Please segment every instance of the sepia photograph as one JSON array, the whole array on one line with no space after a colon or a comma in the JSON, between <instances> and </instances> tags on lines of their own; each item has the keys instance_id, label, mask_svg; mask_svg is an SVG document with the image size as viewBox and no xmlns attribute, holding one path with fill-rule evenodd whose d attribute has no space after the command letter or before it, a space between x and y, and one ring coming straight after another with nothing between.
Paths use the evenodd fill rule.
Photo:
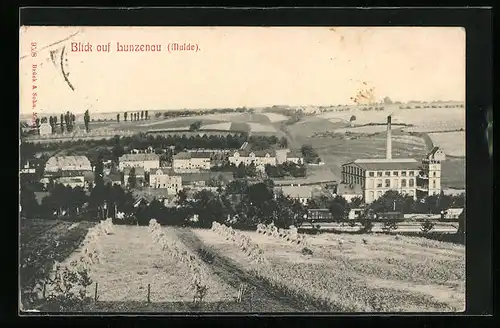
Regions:
<instances>
[{"instance_id":1,"label":"sepia photograph","mask_svg":"<svg viewBox=\"0 0 500 328\"><path fill-rule=\"evenodd\" d=\"M466 193L466 31L459 27L177 27L21 26L19 32L19 149L20 206L19 211L19 311L61 313L313 313L456 313L465 311L466 297L465 203Z\"/></svg>"}]
</instances>

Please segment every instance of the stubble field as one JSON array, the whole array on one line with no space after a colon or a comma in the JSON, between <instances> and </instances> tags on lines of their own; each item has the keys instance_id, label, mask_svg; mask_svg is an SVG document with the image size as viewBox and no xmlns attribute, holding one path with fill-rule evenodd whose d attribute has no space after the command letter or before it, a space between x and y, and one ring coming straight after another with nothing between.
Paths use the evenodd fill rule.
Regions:
<instances>
[{"instance_id":1,"label":"stubble field","mask_svg":"<svg viewBox=\"0 0 500 328\"><path fill-rule=\"evenodd\" d=\"M298 246L279 238L251 232L241 232L262 250L265 261L261 263L254 262L232 241L211 230L167 227L160 228L165 237L197 257L206 273L205 279L208 289L202 303L195 306L192 301L191 277L186 265L161 248L159 244L154 242L148 227L122 226L114 225L111 234L99 238L100 260L91 266L91 278L98 286L98 300L86 306L83 311L140 311L185 312L194 311L293 312L316 311L339 312L433 312L437 311L458 312L465 310L465 246L428 240L423 238L385 235L338 235L324 234L306 237L305 244ZM62 262L68 263L78 258L81 249L77 249ZM301 249L305 246L312 251L306 256ZM150 288L150 302L147 302L148 284ZM238 299L239 289L245 286Z\"/></svg>"}]
</instances>

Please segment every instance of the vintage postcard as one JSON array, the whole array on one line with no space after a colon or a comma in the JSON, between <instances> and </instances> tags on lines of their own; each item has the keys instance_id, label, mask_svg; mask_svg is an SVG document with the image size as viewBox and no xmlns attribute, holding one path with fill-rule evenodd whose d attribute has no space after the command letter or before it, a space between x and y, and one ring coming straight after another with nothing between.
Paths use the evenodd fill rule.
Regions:
<instances>
[{"instance_id":1,"label":"vintage postcard","mask_svg":"<svg viewBox=\"0 0 500 328\"><path fill-rule=\"evenodd\" d=\"M291 313L304 312L352 313L419 312L461 312L465 310L465 30L458 27L112 27L21 26L20 31L20 271L19 284L20 310L58 313L147 312Z\"/></svg>"}]
</instances>

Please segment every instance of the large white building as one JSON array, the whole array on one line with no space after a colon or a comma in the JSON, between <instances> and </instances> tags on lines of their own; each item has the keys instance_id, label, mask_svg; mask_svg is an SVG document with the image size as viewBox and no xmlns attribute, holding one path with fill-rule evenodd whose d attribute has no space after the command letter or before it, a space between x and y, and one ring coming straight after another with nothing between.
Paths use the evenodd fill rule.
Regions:
<instances>
[{"instance_id":1,"label":"large white building","mask_svg":"<svg viewBox=\"0 0 500 328\"><path fill-rule=\"evenodd\" d=\"M39 127L39 134L42 136L51 135L52 133L52 128L50 124L48 123L41 123Z\"/></svg>"},{"instance_id":2,"label":"large white building","mask_svg":"<svg viewBox=\"0 0 500 328\"><path fill-rule=\"evenodd\" d=\"M148 172L153 169L158 169L160 166L160 156L156 154L146 153L142 153L138 154L125 154L119 158L119 168L122 172L126 167L133 167L140 168L138 167L144 168L145 171Z\"/></svg>"},{"instance_id":3,"label":"large white building","mask_svg":"<svg viewBox=\"0 0 500 328\"><path fill-rule=\"evenodd\" d=\"M173 160L172 167L175 172L180 173L191 173L203 171L210 170L211 166L211 157L210 153L206 152L181 152L173 156Z\"/></svg>"},{"instance_id":4,"label":"large white building","mask_svg":"<svg viewBox=\"0 0 500 328\"><path fill-rule=\"evenodd\" d=\"M277 164L276 156L275 151L252 151L238 150L233 153L228 159L231 164L238 166L242 163L245 165L249 165L253 162L258 170L263 171L265 170L265 166L268 165L276 166Z\"/></svg>"},{"instance_id":5,"label":"large white building","mask_svg":"<svg viewBox=\"0 0 500 328\"><path fill-rule=\"evenodd\" d=\"M92 171L92 166L89 160L86 156L54 156L49 158L45 165L45 172L70 171Z\"/></svg>"},{"instance_id":6,"label":"large white building","mask_svg":"<svg viewBox=\"0 0 500 328\"><path fill-rule=\"evenodd\" d=\"M342 165L342 183L350 186L357 185L361 187L363 199L367 204L377 199L390 190L395 190L400 193L410 195L415 199L437 194L441 193L441 163L445 158L444 154L438 147L434 147L421 162L411 158L404 158L392 159L392 152L391 127L391 117L389 116L387 122L386 159L358 159L352 162Z\"/></svg>"},{"instance_id":7,"label":"large white building","mask_svg":"<svg viewBox=\"0 0 500 328\"><path fill-rule=\"evenodd\" d=\"M167 189L167 195L176 195L182 188L182 180L181 176L176 174L172 170L162 169L158 169L150 172L149 179L149 183L150 187L157 189Z\"/></svg>"}]
</instances>

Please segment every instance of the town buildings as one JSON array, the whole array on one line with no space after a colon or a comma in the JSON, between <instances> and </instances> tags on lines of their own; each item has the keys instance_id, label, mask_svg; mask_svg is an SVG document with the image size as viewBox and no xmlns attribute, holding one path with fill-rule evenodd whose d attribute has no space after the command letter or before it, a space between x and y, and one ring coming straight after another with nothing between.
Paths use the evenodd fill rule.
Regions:
<instances>
[{"instance_id":1,"label":"town buildings","mask_svg":"<svg viewBox=\"0 0 500 328\"><path fill-rule=\"evenodd\" d=\"M316 189L312 186L282 186L280 187L276 187L274 191L283 193L283 195L299 201L302 205L307 205L311 198L312 198L314 189Z\"/></svg>"},{"instance_id":2,"label":"town buildings","mask_svg":"<svg viewBox=\"0 0 500 328\"><path fill-rule=\"evenodd\" d=\"M173 160L172 167L175 172L179 173L183 173L198 172L206 170L210 170L211 166L211 157L210 153L206 152L181 152L173 156Z\"/></svg>"},{"instance_id":3,"label":"town buildings","mask_svg":"<svg viewBox=\"0 0 500 328\"><path fill-rule=\"evenodd\" d=\"M125 167L123 170L123 183L122 185L126 187L129 186L129 179L131 175L131 172L134 171L136 186L142 186L145 184L146 178L146 172L144 168L142 167Z\"/></svg>"},{"instance_id":4,"label":"town buildings","mask_svg":"<svg viewBox=\"0 0 500 328\"><path fill-rule=\"evenodd\" d=\"M242 163L247 166L253 163L258 171L265 172L265 166L268 165L276 166L277 164L275 151L264 151L266 150L258 151L253 151L239 150L231 154L228 159L231 164L238 166Z\"/></svg>"},{"instance_id":5,"label":"town buildings","mask_svg":"<svg viewBox=\"0 0 500 328\"><path fill-rule=\"evenodd\" d=\"M392 159L392 152L391 127L391 117L389 116L387 122L386 159L358 159L352 162L342 165L342 184L347 185L357 185L361 188L363 198L365 203L369 203L379 198L389 190L395 190L400 193L412 196L415 199L431 195L438 194L441 192L441 161L445 159L444 153L436 146L420 163L416 160L411 158L406 158Z\"/></svg>"},{"instance_id":6,"label":"town buildings","mask_svg":"<svg viewBox=\"0 0 500 328\"><path fill-rule=\"evenodd\" d=\"M151 170L160 168L160 156L156 154L148 153L141 153L137 154L125 154L119 158L119 168L121 172L126 168L134 167L137 168L143 168L147 173Z\"/></svg>"},{"instance_id":7,"label":"town buildings","mask_svg":"<svg viewBox=\"0 0 500 328\"><path fill-rule=\"evenodd\" d=\"M45 165L45 172L70 171L92 171L92 166L89 160L86 156L54 156L49 158Z\"/></svg>"},{"instance_id":8,"label":"town buildings","mask_svg":"<svg viewBox=\"0 0 500 328\"><path fill-rule=\"evenodd\" d=\"M166 189L168 195L176 195L182 188L182 180L181 176L177 174L172 170L164 169L160 169L152 170L149 175L149 185L151 188L162 189Z\"/></svg>"}]
</instances>

